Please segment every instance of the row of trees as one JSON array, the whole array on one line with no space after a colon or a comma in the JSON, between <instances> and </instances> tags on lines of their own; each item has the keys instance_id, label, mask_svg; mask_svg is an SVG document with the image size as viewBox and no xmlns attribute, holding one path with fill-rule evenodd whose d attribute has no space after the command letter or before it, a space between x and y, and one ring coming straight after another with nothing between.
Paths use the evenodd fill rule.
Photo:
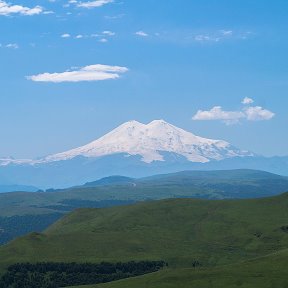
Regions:
<instances>
[{"instance_id":1,"label":"row of trees","mask_svg":"<svg viewBox=\"0 0 288 288\"><path fill-rule=\"evenodd\" d=\"M99 264L87 263L53 263L49 262L45 263L37 263L33 264L29 263L20 263L9 266L7 272L2 277L0 281L0 288L49 288L53 288L82 285L104 283L145 274L155 272L167 265L164 261L144 261L136 262L132 261L125 263L113 263L103 262Z\"/></svg>"}]
</instances>

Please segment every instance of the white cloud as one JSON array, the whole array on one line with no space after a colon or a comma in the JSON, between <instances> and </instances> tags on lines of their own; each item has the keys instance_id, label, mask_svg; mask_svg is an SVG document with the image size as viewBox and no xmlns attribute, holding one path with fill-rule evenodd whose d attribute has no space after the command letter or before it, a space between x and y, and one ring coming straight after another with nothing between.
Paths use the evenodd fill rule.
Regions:
<instances>
[{"instance_id":1,"label":"white cloud","mask_svg":"<svg viewBox=\"0 0 288 288\"><path fill-rule=\"evenodd\" d=\"M18 49L19 47L19 45L15 43L10 43L5 46L7 48L14 49Z\"/></svg>"},{"instance_id":2,"label":"white cloud","mask_svg":"<svg viewBox=\"0 0 288 288\"><path fill-rule=\"evenodd\" d=\"M113 0L98 0L94 1L84 2L80 2L76 5L79 7L86 8L93 8L100 7L107 4L112 3L115 1ZM74 1L73 3L75 3Z\"/></svg>"},{"instance_id":3,"label":"white cloud","mask_svg":"<svg viewBox=\"0 0 288 288\"><path fill-rule=\"evenodd\" d=\"M194 115L192 119L195 120L221 120L225 122L227 124L231 124L239 122L240 119L246 117L244 113L241 111L224 111L221 106L216 106L211 109L212 110L204 111L200 110Z\"/></svg>"},{"instance_id":4,"label":"white cloud","mask_svg":"<svg viewBox=\"0 0 288 288\"><path fill-rule=\"evenodd\" d=\"M197 42L218 42L222 40L228 39L232 37L234 33L232 30L220 30L218 31L213 32L215 33L199 34L194 36L194 40Z\"/></svg>"},{"instance_id":5,"label":"white cloud","mask_svg":"<svg viewBox=\"0 0 288 288\"><path fill-rule=\"evenodd\" d=\"M227 111L223 110L221 106L216 106L211 109L206 111L198 110L196 114L192 118L192 120L204 121L211 120L219 120L223 122L228 125L233 124L240 123L240 120L255 121L259 121L268 120L272 119L276 114L272 112L259 106L245 106L242 110L236 111ZM254 103L253 99L249 98L245 98L242 102L243 104L248 105Z\"/></svg>"},{"instance_id":6,"label":"white cloud","mask_svg":"<svg viewBox=\"0 0 288 288\"><path fill-rule=\"evenodd\" d=\"M61 37L64 38L69 38L73 37L75 39L86 39L101 38L97 41L102 42L107 42L109 41L105 38L107 37L111 37L117 34L111 31L104 31L99 34L96 34L96 33L88 35L89 34L83 34L73 35L69 33L62 34Z\"/></svg>"},{"instance_id":7,"label":"white cloud","mask_svg":"<svg viewBox=\"0 0 288 288\"><path fill-rule=\"evenodd\" d=\"M66 34L62 34L61 37L64 38L70 38L72 36L68 33L64 33Z\"/></svg>"},{"instance_id":8,"label":"white cloud","mask_svg":"<svg viewBox=\"0 0 288 288\"><path fill-rule=\"evenodd\" d=\"M103 31L102 34L109 36L115 36L115 32L109 31Z\"/></svg>"},{"instance_id":9,"label":"white cloud","mask_svg":"<svg viewBox=\"0 0 288 288\"><path fill-rule=\"evenodd\" d=\"M16 43L11 43L4 45L6 44L1 44L0 42L0 48L5 48L14 49L18 49L19 47L20 46Z\"/></svg>"},{"instance_id":10,"label":"white cloud","mask_svg":"<svg viewBox=\"0 0 288 288\"><path fill-rule=\"evenodd\" d=\"M194 38L195 41L200 42L218 42L222 39L219 37L217 37L209 35L196 35Z\"/></svg>"},{"instance_id":11,"label":"white cloud","mask_svg":"<svg viewBox=\"0 0 288 288\"><path fill-rule=\"evenodd\" d=\"M220 30L220 33L225 36L232 36L233 32L232 30Z\"/></svg>"},{"instance_id":12,"label":"white cloud","mask_svg":"<svg viewBox=\"0 0 288 288\"><path fill-rule=\"evenodd\" d=\"M245 40L249 37L248 36L252 34L251 32L242 32L230 30L215 30L217 31L212 32L214 31L207 32L200 34L193 34L186 38L187 39L191 39L195 41L196 42L202 43L215 42L219 42L231 40L237 40L242 39L240 40Z\"/></svg>"},{"instance_id":13,"label":"white cloud","mask_svg":"<svg viewBox=\"0 0 288 288\"><path fill-rule=\"evenodd\" d=\"M18 5L14 5L1 0L0 1L0 16L7 16L17 14L27 16L37 15L43 13L43 8L40 6L36 6L32 8L29 8L24 6Z\"/></svg>"},{"instance_id":14,"label":"white cloud","mask_svg":"<svg viewBox=\"0 0 288 288\"><path fill-rule=\"evenodd\" d=\"M142 31L137 31L135 34L142 37L146 37L149 36L146 32Z\"/></svg>"},{"instance_id":15,"label":"white cloud","mask_svg":"<svg viewBox=\"0 0 288 288\"><path fill-rule=\"evenodd\" d=\"M37 82L51 82L55 83L68 82L95 81L99 81L111 79L115 79L119 78L121 73L128 72L128 68L125 67L96 64L97 65L91 65L72 71L68 71L60 73L46 73L25 77L29 80Z\"/></svg>"},{"instance_id":16,"label":"white cloud","mask_svg":"<svg viewBox=\"0 0 288 288\"><path fill-rule=\"evenodd\" d=\"M255 102L254 101L252 98L246 97L242 100L242 102L241 103L245 105L251 104Z\"/></svg>"},{"instance_id":17,"label":"white cloud","mask_svg":"<svg viewBox=\"0 0 288 288\"><path fill-rule=\"evenodd\" d=\"M43 14L46 15L55 14L55 12L51 11L43 11Z\"/></svg>"},{"instance_id":18,"label":"white cloud","mask_svg":"<svg viewBox=\"0 0 288 288\"><path fill-rule=\"evenodd\" d=\"M245 109L245 112L247 120L252 121L270 120L271 119L275 116L275 113L272 112L259 106L254 106L256 107L249 107Z\"/></svg>"}]
</instances>

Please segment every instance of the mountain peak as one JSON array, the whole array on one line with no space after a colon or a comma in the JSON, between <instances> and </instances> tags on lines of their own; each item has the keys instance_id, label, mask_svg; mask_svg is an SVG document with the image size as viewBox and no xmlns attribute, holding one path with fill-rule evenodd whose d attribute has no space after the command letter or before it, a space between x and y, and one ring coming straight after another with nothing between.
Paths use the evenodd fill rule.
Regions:
<instances>
[{"instance_id":1,"label":"mountain peak","mask_svg":"<svg viewBox=\"0 0 288 288\"><path fill-rule=\"evenodd\" d=\"M117 127L116 129L123 128L138 128L143 126L144 124L135 120L131 120L129 121L128 121Z\"/></svg>"},{"instance_id":2,"label":"mountain peak","mask_svg":"<svg viewBox=\"0 0 288 288\"><path fill-rule=\"evenodd\" d=\"M163 153L174 153L185 157L188 161L197 162L208 162L211 160L219 160L239 156L251 156L251 153L237 149L225 141L202 138L169 123L161 119L159 120L154 120L148 124L144 124L134 120L129 121L124 123L100 138L84 146L61 153L49 156L42 160L45 162L57 161L71 159L78 156L91 157L101 157L114 154L138 155L142 157L142 161L149 163L156 161L165 161Z\"/></svg>"},{"instance_id":3,"label":"mountain peak","mask_svg":"<svg viewBox=\"0 0 288 288\"><path fill-rule=\"evenodd\" d=\"M161 125L171 125L171 124L162 119L157 119L152 121L148 124L146 125L156 125L154 124Z\"/></svg>"},{"instance_id":4,"label":"mountain peak","mask_svg":"<svg viewBox=\"0 0 288 288\"><path fill-rule=\"evenodd\" d=\"M128 121L122 124L123 125L138 125L136 126L141 125L142 125L144 124L140 122L135 120L131 120L129 121Z\"/></svg>"}]
</instances>

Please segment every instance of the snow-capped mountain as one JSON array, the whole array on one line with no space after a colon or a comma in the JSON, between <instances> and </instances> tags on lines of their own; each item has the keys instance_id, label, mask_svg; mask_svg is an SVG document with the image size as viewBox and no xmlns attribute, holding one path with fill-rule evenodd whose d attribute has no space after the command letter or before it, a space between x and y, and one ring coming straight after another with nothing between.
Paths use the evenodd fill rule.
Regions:
<instances>
[{"instance_id":1,"label":"snow-capped mountain","mask_svg":"<svg viewBox=\"0 0 288 288\"><path fill-rule=\"evenodd\" d=\"M237 149L225 141L219 140L213 140L200 137L168 123L163 120L155 120L146 125L136 121L130 121L123 124L97 140L90 143L84 146L61 153L49 156L40 161L46 162L59 161L71 159L78 156L91 157L101 157L120 153L124 153L128 155L140 155L142 161L148 163L155 161L165 161L161 152L166 152L173 153L184 156L188 161L205 163L211 160L220 160L233 157L246 156L254 156L250 152Z\"/></svg>"},{"instance_id":2,"label":"snow-capped mountain","mask_svg":"<svg viewBox=\"0 0 288 288\"><path fill-rule=\"evenodd\" d=\"M41 188L62 188L81 184L112 175L121 175L131 177L142 177L185 170L247 169L260 169L280 174L287 175L288 167L288 157L278 157L266 158L237 148L225 141L202 138L166 122L162 120L155 120L147 124L143 124L136 121L126 122L102 137L88 144L81 147L35 160L25 159L0 158L0 184L7 183L31 185Z\"/></svg>"}]
</instances>

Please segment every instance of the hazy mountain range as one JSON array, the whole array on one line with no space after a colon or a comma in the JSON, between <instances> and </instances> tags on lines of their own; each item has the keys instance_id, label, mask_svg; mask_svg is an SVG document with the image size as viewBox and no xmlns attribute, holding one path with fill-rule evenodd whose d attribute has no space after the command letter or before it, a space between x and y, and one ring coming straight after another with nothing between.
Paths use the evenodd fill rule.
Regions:
<instances>
[{"instance_id":1,"label":"hazy mountain range","mask_svg":"<svg viewBox=\"0 0 288 288\"><path fill-rule=\"evenodd\" d=\"M281 176L267 172L252 170L219 170L215 171L186 171L168 174L156 175L137 179L128 177L118 176L112 176L84 184L80 186L57 190L40 191L31 193L25 192L0 193L0 245L9 241L17 237L33 231L41 231L68 212L78 208L99 208L125 205L138 202L176 198L224 199L237 199L270 197L288 191L288 177Z\"/></svg>"},{"instance_id":2,"label":"hazy mountain range","mask_svg":"<svg viewBox=\"0 0 288 288\"><path fill-rule=\"evenodd\" d=\"M288 174L288 157L275 157L267 158L248 151L242 150L223 140L216 140L200 137L168 123L163 120L154 120L148 124L132 121L126 122L102 137L84 146L38 159L22 159L0 158L0 184L10 185L21 184L43 188L54 187L66 187L80 184L111 175L123 175L131 177L142 177L155 174L197 169L205 170L218 169L237 169L242 168L259 169L284 175Z\"/></svg>"}]
</instances>

